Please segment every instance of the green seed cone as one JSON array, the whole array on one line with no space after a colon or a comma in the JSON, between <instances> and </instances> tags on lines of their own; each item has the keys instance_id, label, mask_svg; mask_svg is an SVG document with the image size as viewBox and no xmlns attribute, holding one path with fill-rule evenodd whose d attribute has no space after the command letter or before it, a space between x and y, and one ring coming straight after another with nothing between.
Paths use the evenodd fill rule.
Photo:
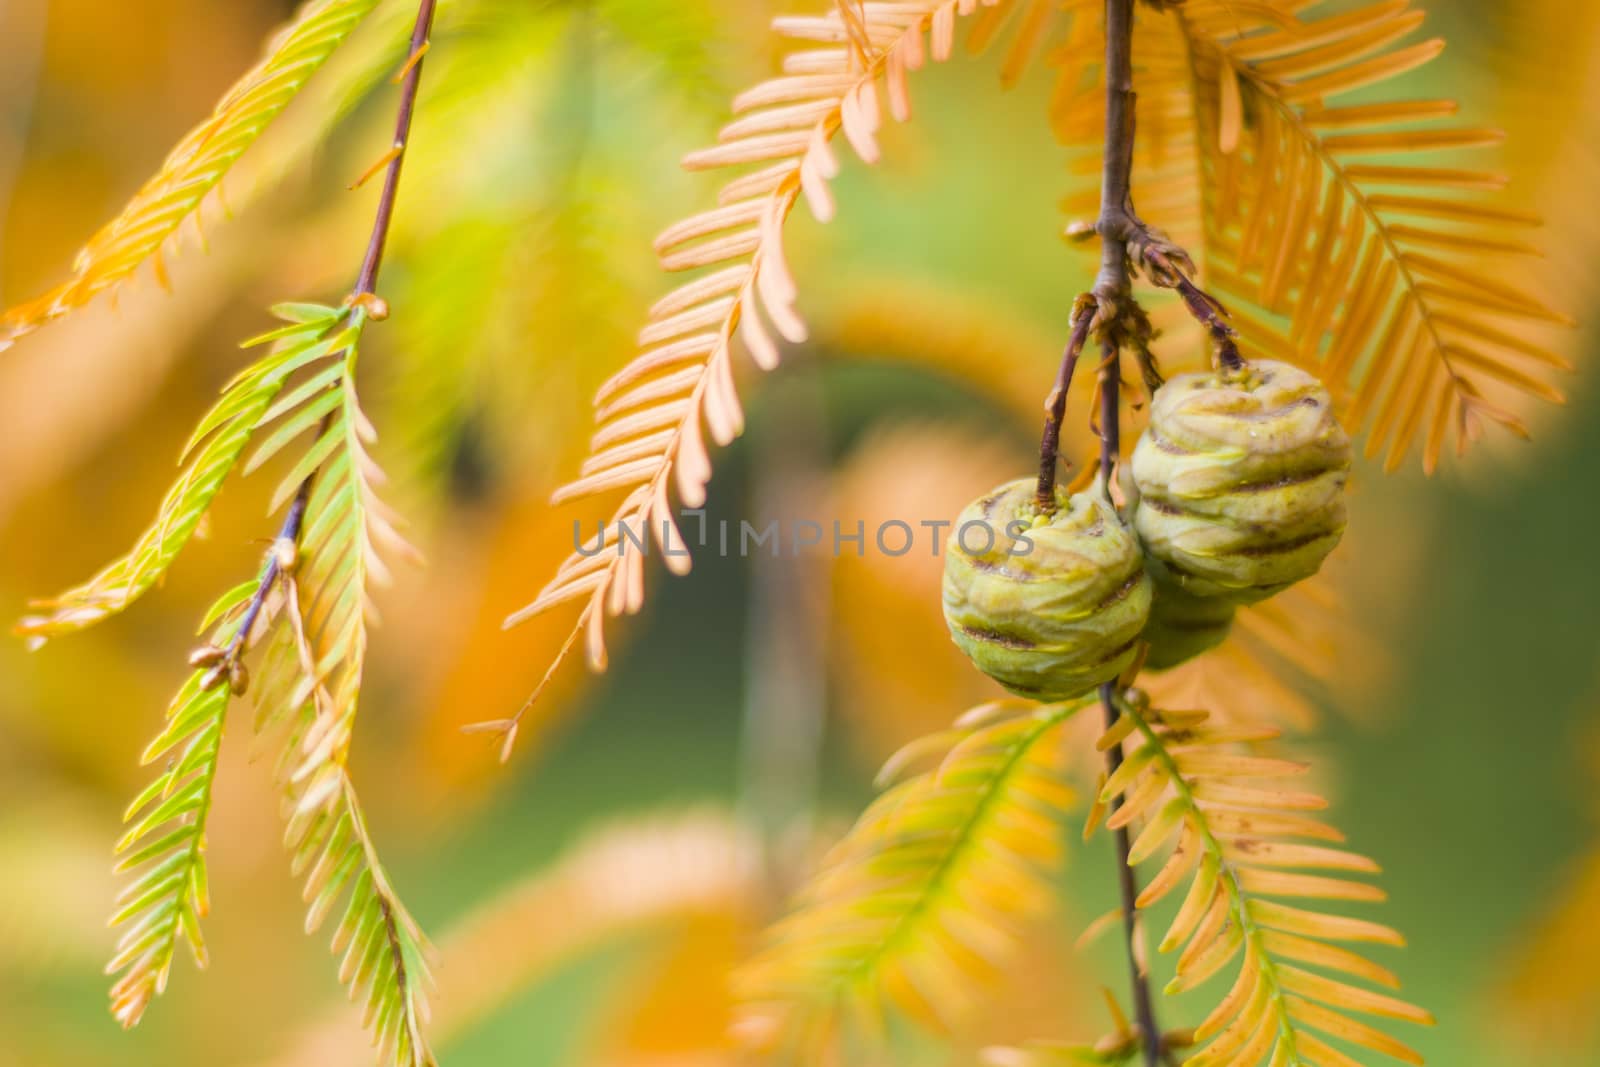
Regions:
<instances>
[{"instance_id":1,"label":"green seed cone","mask_svg":"<svg viewBox=\"0 0 1600 1067\"><path fill-rule=\"evenodd\" d=\"M1166 383L1155 395L1148 427L1132 455L1131 480L1137 495L1132 522L1147 552L1166 567L1175 581L1194 596L1223 598L1240 605L1258 601L1316 573L1341 536L1346 522L1344 491L1351 460L1349 439L1332 414L1329 394L1317 379L1288 364L1261 360L1238 372L1182 375Z\"/></svg>"},{"instance_id":2,"label":"green seed cone","mask_svg":"<svg viewBox=\"0 0 1600 1067\"><path fill-rule=\"evenodd\" d=\"M1056 512L1048 518L1037 513L1033 478L1006 483L968 506L956 522L945 557L943 600L945 617L954 640L978 668L1016 694L1038 700L1068 699L1114 678L1131 663L1149 612L1151 591L1138 543L1099 490L1070 496L1058 491Z\"/></svg>"},{"instance_id":3,"label":"green seed cone","mask_svg":"<svg viewBox=\"0 0 1600 1067\"><path fill-rule=\"evenodd\" d=\"M1145 665L1151 670L1162 670L1177 666L1221 644L1228 637L1237 608L1227 599L1195 596L1165 576L1153 573L1153 596L1149 620L1142 638L1150 646Z\"/></svg>"}]
</instances>

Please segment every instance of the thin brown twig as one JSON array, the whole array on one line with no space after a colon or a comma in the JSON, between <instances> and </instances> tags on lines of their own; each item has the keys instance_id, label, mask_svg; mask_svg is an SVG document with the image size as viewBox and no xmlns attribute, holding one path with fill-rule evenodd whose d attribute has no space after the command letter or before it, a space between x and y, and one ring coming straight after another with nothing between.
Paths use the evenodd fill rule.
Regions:
<instances>
[{"instance_id":1,"label":"thin brown twig","mask_svg":"<svg viewBox=\"0 0 1600 1067\"><path fill-rule=\"evenodd\" d=\"M1097 305L1092 295L1082 293L1075 302L1072 329L1054 385L1045 403L1046 417L1041 441L1036 503L1041 514L1052 514L1055 509L1055 490L1058 470L1060 433L1065 414L1067 398L1077 365L1095 317Z\"/></svg>"},{"instance_id":2,"label":"thin brown twig","mask_svg":"<svg viewBox=\"0 0 1600 1067\"><path fill-rule=\"evenodd\" d=\"M419 88L423 56L427 53L437 0L420 0L408 56L402 71L402 87L396 122L394 143L385 157L387 170L369 242L355 286L346 302L352 308L360 306L370 318L381 319L388 313L382 301L376 298L375 288L396 206L401 167L409 137ZM218 680L224 678L250 647L251 635L274 587L293 567L316 474L315 470L300 484L286 514L256 588L245 608L238 630L219 657L212 653L216 665L212 669ZM328 431L332 415L324 417L316 434L319 438Z\"/></svg>"},{"instance_id":3,"label":"thin brown twig","mask_svg":"<svg viewBox=\"0 0 1600 1067\"><path fill-rule=\"evenodd\" d=\"M1139 916L1135 905L1139 892L1137 873L1130 860L1131 840L1129 828L1125 826L1115 831L1114 836L1118 865L1118 884L1122 905L1123 927L1127 947L1132 984L1134 1011L1146 1067L1160 1067L1164 1050L1164 1040L1155 1015L1152 991L1143 955L1137 946L1142 935ZM1117 683L1109 682L1102 685L1100 692L1106 730L1113 728L1121 717L1117 705ZM1121 767L1125 757L1120 743L1106 750L1107 779ZM1114 815L1123 803L1118 796L1109 803L1108 814Z\"/></svg>"},{"instance_id":4,"label":"thin brown twig","mask_svg":"<svg viewBox=\"0 0 1600 1067\"><path fill-rule=\"evenodd\" d=\"M1188 273L1172 262L1168 254L1157 248L1150 248L1146 255L1152 267L1167 279L1158 283L1174 289L1179 293L1190 313L1210 334L1214 343L1217 363L1225 371L1235 371L1242 367L1244 362L1237 343L1237 333L1226 321L1229 313L1221 302L1194 283Z\"/></svg>"},{"instance_id":5,"label":"thin brown twig","mask_svg":"<svg viewBox=\"0 0 1600 1067\"><path fill-rule=\"evenodd\" d=\"M310 478L296 492L277 537L273 541L255 588L245 606L233 635L225 646L206 644L194 650L189 657L190 666L207 669L200 683L203 689L209 690L226 684L234 696L242 696L248 689L249 675L241 660L252 646L255 628L261 621L271 594L279 581L291 573L295 563L296 549L309 499Z\"/></svg>"},{"instance_id":6,"label":"thin brown twig","mask_svg":"<svg viewBox=\"0 0 1600 1067\"><path fill-rule=\"evenodd\" d=\"M1219 366L1232 371L1243 365L1233 329L1224 321L1228 313L1221 303L1198 287L1190 277L1195 266L1186 251L1140 219L1132 203L1131 182L1136 120L1132 68L1132 0L1106 0L1106 72L1107 108L1101 208L1094 230L1102 239L1102 264L1093 291L1102 300L1102 329L1119 334L1126 328L1118 317L1139 319L1131 303L1130 252L1138 258L1154 285L1178 290L1191 314L1212 334ZM1145 365L1147 382L1159 381L1152 366Z\"/></svg>"},{"instance_id":7,"label":"thin brown twig","mask_svg":"<svg viewBox=\"0 0 1600 1067\"><path fill-rule=\"evenodd\" d=\"M1132 63L1133 0L1105 0L1107 114L1100 218L1095 226L1103 242L1102 266L1093 291L1099 303L1100 335L1105 355L1099 374L1100 409L1100 472L1109 497L1120 452L1120 350L1124 308L1131 304L1129 241L1138 235L1139 225L1132 203L1131 186L1135 123ZM1137 946L1139 930L1137 874L1130 862L1131 838L1127 826L1115 831L1120 898L1130 966L1133 1002L1146 1067L1160 1067L1163 1050L1161 1031L1156 1020L1149 978ZM1116 682L1108 682L1100 688L1107 729L1118 721ZM1123 759L1120 744L1107 751L1108 774L1114 774Z\"/></svg>"},{"instance_id":8,"label":"thin brown twig","mask_svg":"<svg viewBox=\"0 0 1600 1067\"><path fill-rule=\"evenodd\" d=\"M234 662L248 645L252 631L270 593L278 579L288 573L294 566L294 557L310 496L311 482L309 477L299 488L291 503L279 532L274 541L256 590L246 608L239 627L225 651L227 659Z\"/></svg>"},{"instance_id":9,"label":"thin brown twig","mask_svg":"<svg viewBox=\"0 0 1600 1067\"><path fill-rule=\"evenodd\" d=\"M421 0L410 43L407 61L403 69L403 79L393 142L369 244L353 294L357 298L375 293L375 287L395 209L402 166L406 154L420 83L424 57L427 51L436 8L436 0Z\"/></svg>"}]
</instances>

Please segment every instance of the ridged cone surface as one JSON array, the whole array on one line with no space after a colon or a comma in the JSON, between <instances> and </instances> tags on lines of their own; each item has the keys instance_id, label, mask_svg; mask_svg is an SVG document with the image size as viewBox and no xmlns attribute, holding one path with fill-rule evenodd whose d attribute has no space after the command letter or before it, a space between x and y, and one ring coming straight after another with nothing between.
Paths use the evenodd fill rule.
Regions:
<instances>
[{"instance_id":1,"label":"ridged cone surface","mask_svg":"<svg viewBox=\"0 0 1600 1067\"><path fill-rule=\"evenodd\" d=\"M1005 484L969 505L956 521L945 556L943 598L945 617L954 641L982 671L1016 694L1041 701L1071 698L1115 677L1130 664L1150 609L1151 586L1137 541L1098 488L1070 497L1058 490L1056 512L1047 518L1037 513L1034 481L1030 477Z\"/></svg>"},{"instance_id":2,"label":"ridged cone surface","mask_svg":"<svg viewBox=\"0 0 1600 1067\"><path fill-rule=\"evenodd\" d=\"M1130 470L1136 498L1132 506L1133 524L1145 548L1188 593L1244 604L1256 602L1316 573L1342 535L1346 522L1344 491L1351 462L1350 440L1333 415L1329 393L1315 377L1287 364L1261 360L1240 371L1181 375L1166 383L1154 396L1149 425L1133 452Z\"/></svg>"}]
</instances>

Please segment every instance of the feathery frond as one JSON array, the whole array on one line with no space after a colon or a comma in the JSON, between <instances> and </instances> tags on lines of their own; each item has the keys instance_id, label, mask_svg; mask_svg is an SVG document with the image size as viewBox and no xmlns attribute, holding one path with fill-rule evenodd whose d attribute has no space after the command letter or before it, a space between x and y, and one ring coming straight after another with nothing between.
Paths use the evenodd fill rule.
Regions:
<instances>
[{"instance_id":1,"label":"feathery frond","mask_svg":"<svg viewBox=\"0 0 1600 1067\"><path fill-rule=\"evenodd\" d=\"M339 979L363 1008L362 1024L374 1032L380 1060L404 1067L426 1067L436 1062L423 1031L429 1017L428 999L434 983L426 959L431 947L393 889L379 860L348 772L341 766L336 770L337 788L332 796L307 809L305 794L289 796L291 813L285 835L293 872L306 878L303 895L308 908L306 931L314 934L343 901L344 909L331 940L331 952L341 957Z\"/></svg>"},{"instance_id":2,"label":"feathery frond","mask_svg":"<svg viewBox=\"0 0 1600 1067\"><path fill-rule=\"evenodd\" d=\"M1453 426L1459 452L1478 436L1486 419L1526 437L1526 428L1500 399L1514 393L1560 403L1555 377L1570 365L1541 336L1568 318L1508 277L1504 263L1538 253L1520 234L1540 219L1492 198L1507 179L1470 163L1472 151L1500 143L1500 131L1448 122L1459 111L1455 101L1419 99L1346 104L1343 96L1392 81L1421 67L1443 51L1441 39L1404 43L1424 21L1408 0L1381 0L1316 18L1301 18L1305 3L1195 0L1163 10L1139 10L1139 137L1134 196L1147 222L1166 229L1201 262L1205 285L1229 306L1246 355L1291 361L1319 374L1334 391L1353 430L1367 429L1366 451L1396 469L1420 440L1424 467L1433 471ZM1056 128L1068 145L1097 145L1103 104L1068 56L1055 109ZM1081 24L1099 5L1093 0L1069 0ZM1086 155L1074 169L1086 176L1099 162Z\"/></svg>"},{"instance_id":3,"label":"feathery frond","mask_svg":"<svg viewBox=\"0 0 1600 1067\"><path fill-rule=\"evenodd\" d=\"M365 665L371 587L390 580L379 550L411 552L375 491L382 476L366 450L376 436L360 407L354 382L360 337L368 315L359 304L340 315L343 328L333 335L333 358L313 371L267 415L278 425L249 461L253 469L310 433L311 442L284 477L274 495L274 511L293 496L306 502L295 563L285 584L285 617L264 657L258 701L258 730L290 723L278 771L286 793L286 839L295 873L306 875L307 932L315 932L342 900L345 910L333 937L333 952L342 954L340 980L364 1005L363 1023L374 1032L383 1058L398 1065L417 1067L435 1062L423 1033L431 981L426 960L427 942L391 886L376 853L346 764Z\"/></svg>"},{"instance_id":4,"label":"feathery frond","mask_svg":"<svg viewBox=\"0 0 1600 1067\"><path fill-rule=\"evenodd\" d=\"M18 338L81 307L133 276L148 261L164 283L163 247L187 220L197 218L202 202L343 41L376 6L379 0L309 0L292 23L271 40L266 57L227 92L210 117L187 135L170 153L158 173L145 184L116 218L99 231L77 257L72 279L33 301L7 311L0 319L0 351L11 346Z\"/></svg>"},{"instance_id":5,"label":"feathery frond","mask_svg":"<svg viewBox=\"0 0 1600 1067\"><path fill-rule=\"evenodd\" d=\"M377 435L359 405L354 379L360 334L367 319L360 307L348 312L348 323L336 338L337 355L275 406L282 416L272 436L251 456L250 467L260 465L309 432L313 440L278 485L273 500L274 511L310 482L295 571L292 620L297 635L298 679L284 704L291 708L312 707L317 721L299 742L298 762L289 776L305 790L301 800L306 812L335 801L354 725L365 659L372 587L388 584L392 577L381 557L387 551L414 558L415 550L399 535L394 514L375 494L384 477L366 450Z\"/></svg>"},{"instance_id":6,"label":"feathery frond","mask_svg":"<svg viewBox=\"0 0 1600 1067\"><path fill-rule=\"evenodd\" d=\"M1381 890L1349 877L1378 870L1371 860L1335 847L1344 837L1308 814L1327 806L1319 796L1287 790L1280 783L1305 771L1303 765L1253 754L1240 747L1275 737L1271 729L1209 725L1203 712L1157 712L1125 701L1119 723L1101 739L1101 748L1127 744L1125 761L1103 786L1100 803L1122 802L1106 825L1135 828L1130 862L1139 863L1168 848L1167 858L1140 895L1137 906L1146 910L1187 884L1181 907L1160 944L1161 952L1180 951L1169 993L1196 988L1239 958L1238 977L1216 1008L1195 1030L1197 1052L1184 1062L1190 1067L1294 1067L1358 1062L1326 1043L1328 1038L1413 1064L1423 1062L1412 1049L1354 1016L1367 1015L1426 1024L1433 1020L1422 1010L1346 979L1392 988L1399 984L1390 972L1342 946L1347 943L1404 944L1398 932L1373 922L1285 904L1284 899L1347 903L1382 900Z\"/></svg>"},{"instance_id":7,"label":"feathery frond","mask_svg":"<svg viewBox=\"0 0 1600 1067\"><path fill-rule=\"evenodd\" d=\"M366 309L284 304L274 311L289 324L250 343L275 342L272 352L242 375L197 430L189 449L208 441L196 467L213 472L204 479L186 477L164 511L185 538L256 430L273 428L244 465L248 473L310 434L311 442L281 481L271 504L275 512L309 484L294 563L230 592L208 615L218 647L234 639L245 602L270 579L269 600L246 646L282 613L287 616L267 654L260 699L267 721L293 716L295 723L282 771L291 802L287 836L298 872L307 871L308 928L315 930L340 899L348 902L333 945L345 955L340 979L366 1001L368 1023L396 1064L422 1065L433 1061L421 1033L428 979L422 936L392 891L371 843L345 764L364 664L369 584L387 580L378 548L409 550L372 488L381 478L365 448L374 435L359 406L353 378ZM133 921L111 970L127 970L113 991L115 1013L127 1026L136 1022L149 1000L163 988L180 934L204 961L197 920L206 912L203 827L229 690L226 685L205 685L207 671L196 670L172 707L168 728L146 753L146 762L182 748L129 811L140 819L119 844L119 853L140 846L121 867L148 866L126 893L114 923ZM132 573L149 588L153 566L137 553L118 575ZM153 559L168 565L182 540L152 535L145 540L163 548ZM218 440L226 442L225 460L205 460ZM187 486L206 486L199 502Z\"/></svg>"},{"instance_id":8,"label":"feathery frond","mask_svg":"<svg viewBox=\"0 0 1600 1067\"><path fill-rule=\"evenodd\" d=\"M288 325L245 343L246 348L271 342L270 352L225 386L221 399L198 424L179 461L190 460L179 480L169 489L156 518L127 555L111 564L89 581L50 600L34 601L33 606L49 613L26 618L18 625L18 631L38 640L80 631L124 610L162 579L186 545L256 432L284 409L272 405L291 376L336 351L337 338L331 333L343 312L314 305L281 305L272 311Z\"/></svg>"},{"instance_id":9,"label":"feathery frond","mask_svg":"<svg viewBox=\"0 0 1600 1067\"><path fill-rule=\"evenodd\" d=\"M428 963L429 943L395 892L380 861L345 762L346 748L329 745L330 737L347 741L355 706L342 707L325 685L314 681L319 670L317 649L308 633L306 606L298 591L308 576L302 573L288 583L287 623L279 628L262 664L263 683L258 698L258 733L289 723L277 773L285 792L285 844L291 853L291 872L305 878L306 931L314 934L343 901L344 908L330 947L341 958L339 980L363 1006L363 1025L373 1031L381 1060L402 1067L425 1067L436 1062L422 1029L427 1024L433 981ZM341 693L351 693L360 680L360 659L344 666L336 685ZM363 598L357 596L355 611L361 612Z\"/></svg>"},{"instance_id":10,"label":"feathery frond","mask_svg":"<svg viewBox=\"0 0 1600 1067\"><path fill-rule=\"evenodd\" d=\"M379 858L341 751L332 751L320 762L310 763L306 753L317 751L338 714L331 693L321 684L306 687L317 666L299 591L303 577L288 582L287 623L280 626L263 660L263 683L257 699L259 733L289 723L277 770L285 797L285 845L291 854L291 873L304 879L303 898L307 906L306 931L314 934L343 903L343 911L329 947L340 959L339 980L363 1007L362 1024L373 1032L380 1060L401 1067L426 1067L436 1062L422 1028L427 1024L433 981L427 959L432 947L393 889ZM361 664L352 665L358 684Z\"/></svg>"},{"instance_id":11,"label":"feathery frond","mask_svg":"<svg viewBox=\"0 0 1600 1067\"><path fill-rule=\"evenodd\" d=\"M143 765L166 759L165 768L129 806L124 820L131 825L116 846L118 872L139 872L119 894L111 925L125 928L106 973L122 973L111 989L112 1014L125 1028L137 1025L151 1000L164 991L180 941L187 943L198 966L205 967L208 958L199 923L209 910L206 852L206 828L230 691L225 678L206 685L207 668L194 670L170 705L164 729L143 752ZM208 612L206 626L213 626L212 642L220 646L233 639L242 623L240 607L257 585L252 581L221 597Z\"/></svg>"},{"instance_id":12,"label":"feathery frond","mask_svg":"<svg viewBox=\"0 0 1600 1067\"><path fill-rule=\"evenodd\" d=\"M689 566L687 546L671 512L670 489L690 508L701 506L712 470L701 424L724 446L743 430L743 414L734 385L732 360L735 332L757 367L774 368L780 353L765 320L791 343L805 341L808 331L795 309L797 290L783 251L783 225L802 195L819 221L832 219L835 205L827 183L839 172L832 141L841 133L864 163L880 159L877 135L885 100L890 114L902 122L910 117L909 72L951 56L957 19L999 0L917 0L911 3L867 4L859 9L863 23L852 36L837 7L824 16L781 18L774 25L784 37L830 46L794 52L784 59L784 73L736 97L733 110L741 116L722 129L717 146L689 154L684 166L695 170L759 164L723 187L717 207L669 228L655 242L664 270L715 268L657 302L638 338L643 352L602 386L596 398L598 426L580 478L557 492L555 502L626 490L597 553L573 552L534 601L506 621L509 625L568 602L584 603L573 631L530 703L583 635L592 668L605 668L604 617L637 612L643 604L643 548L630 537L658 544L668 568L682 574ZM864 56L851 49L851 37L871 44Z\"/></svg>"},{"instance_id":13,"label":"feathery frond","mask_svg":"<svg viewBox=\"0 0 1600 1067\"><path fill-rule=\"evenodd\" d=\"M848 1012L870 1032L880 1031L885 1000L928 1026L943 1025L962 1008L971 978L996 968L1013 947L1019 925L1045 908L1051 892L1048 875L1061 861L1060 816L1073 798L1063 779L1062 726L1085 702L1038 706L1010 698L972 710L950 730L916 741L890 760L879 778L895 778L913 764L937 759L937 767L897 784L869 807L801 894L795 910L771 929L765 949L741 971L735 982L744 1008L741 1029L751 1041L797 1053L801 1062L817 1062L814 1053L836 1038Z\"/></svg>"},{"instance_id":14,"label":"feathery frond","mask_svg":"<svg viewBox=\"0 0 1600 1067\"><path fill-rule=\"evenodd\" d=\"M1389 0L1305 23L1284 23L1241 34L1227 4L1194 5L1177 14L1193 46L1201 140L1213 177L1208 197L1208 272L1219 287L1287 321L1275 330L1240 317L1246 342L1263 354L1292 354L1345 394L1350 424L1367 427L1367 455L1376 456L1387 446L1386 467L1394 469L1421 436L1425 468L1434 469L1447 431L1453 426L1462 449L1487 418L1525 435L1521 420L1488 397L1489 383L1552 402L1563 398L1550 379L1567 361L1539 344L1530 329L1567 319L1499 270L1485 267L1535 251L1518 235L1538 217L1498 205L1481 194L1502 187L1505 179L1481 170L1438 166L1426 153L1471 149L1500 142L1498 130L1440 122L1457 111L1450 100L1345 105L1337 98L1412 71L1440 53L1441 39L1399 44L1423 22L1423 12Z\"/></svg>"}]
</instances>

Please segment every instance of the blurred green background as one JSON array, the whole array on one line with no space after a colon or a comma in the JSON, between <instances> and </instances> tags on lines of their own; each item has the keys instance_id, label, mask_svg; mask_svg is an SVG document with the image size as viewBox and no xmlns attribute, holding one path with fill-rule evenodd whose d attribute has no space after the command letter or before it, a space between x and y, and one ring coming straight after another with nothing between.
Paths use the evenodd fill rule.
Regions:
<instances>
[{"instance_id":1,"label":"blurred green background","mask_svg":"<svg viewBox=\"0 0 1600 1067\"><path fill-rule=\"evenodd\" d=\"M768 3L462 0L442 8L386 292L395 311L364 362L383 461L430 565L385 596L356 748L355 770L397 886L441 948L440 1053L450 1065L725 1063L726 973L809 848L784 844L809 811L807 724L819 717L815 826L826 840L868 799L873 769L897 743L941 726L983 695L937 639L936 570L703 558L686 581L652 574L645 617L616 626L611 673L594 681L571 669L504 768L461 724L509 714L545 669L561 621L500 634L499 619L532 598L568 547L573 511L549 512L543 500L582 454L591 388L628 358L630 337L662 283L647 244L653 232L710 201L714 180L678 174L674 159L713 136L730 94L774 69ZM1412 942L1391 964L1440 1025L1408 1040L1446 1067L1599 1063L1600 839L1600 569L1593 561L1600 412L1587 325L1572 334L1571 404L1533 413L1534 444L1494 440L1434 478L1362 469L1336 581L1358 641L1335 652L1331 682L1310 688L1318 723L1293 749L1310 755L1354 846L1384 864L1388 920ZM964 58L916 77L917 121L885 134L882 167L846 163L837 222L791 224L802 302L817 337L767 380L743 379L752 432L717 458L711 519L777 514L950 518L970 493L1028 467L1034 397L1044 392L1090 258L1060 241L1067 158L1042 121L1051 78L1042 67L1002 94L992 57ZM212 967L201 975L185 959L139 1029L124 1035L104 1010L111 843L205 603L250 572L271 526L253 478L229 489L210 530L155 595L97 631L29 653L14 641L0 653L0 1065L365 1063L321 938L303 938L297 892L279 852L276 802L242 716L231 732L212 832ZM172 296L146 278L118 302L41 333L0 359L0 614L79 580L125 547L154 509L179 445L277 299L335 299L354 274L374 191L342 191L382 149L393 96L361 93L394 59L392 24L372 35L368 64L330 65L327 93L291 110L257 170L228 185L232 211L175 262ZM0 14L0 303L40 292L243 68L291 5L260 0L9 0ZM1459 95L1467 113L1510 131L1502 160L1517 196L1546 214L1551 260L1535 280L1582 320L1596 293L1600 15L1553 0L1431 0L1429 26L1452 41L1445 59L1406 80L1408 93ZM1091 1039L1108 1027L1097 989L1126 985L1115 949L1072 950L1079 927L1114 903L1105 837L1074 852L1056 923L951 1051L918 1046L919 1062L970 1062L973 1045L1041 1036ZM780 839L768 878L750 873L747 834L766 828ZM895 645L888 632L934 635L933 647ZM795 780L769 780L772 744ZM1174 1025L1203 1004L1165 1007Z\"/></svg>"}]
</instances>

